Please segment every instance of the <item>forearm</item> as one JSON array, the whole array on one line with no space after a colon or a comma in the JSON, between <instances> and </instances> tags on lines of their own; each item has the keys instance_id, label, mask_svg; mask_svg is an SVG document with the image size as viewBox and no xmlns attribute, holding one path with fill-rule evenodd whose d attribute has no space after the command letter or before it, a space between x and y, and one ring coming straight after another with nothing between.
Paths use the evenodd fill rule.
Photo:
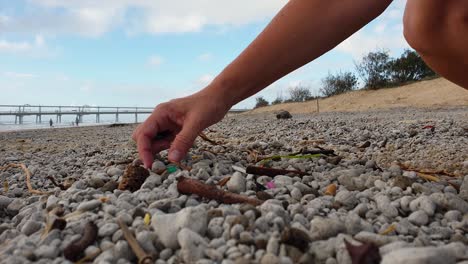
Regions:
<instances>
[{"instance_id":1,"label":"forearm","mask_svg":"<svg viewBox=\"0 0 468 264\"><path fill-rule=\"evenodd\" d=\"M275 17L260 35L229 65L225 68L204 91L211 93L222 93L228 104L232 105L256 93L290 72L317 58L337 45L379 15L390 4L392 0L291 0Z\"/></svg>"}]
</instances>

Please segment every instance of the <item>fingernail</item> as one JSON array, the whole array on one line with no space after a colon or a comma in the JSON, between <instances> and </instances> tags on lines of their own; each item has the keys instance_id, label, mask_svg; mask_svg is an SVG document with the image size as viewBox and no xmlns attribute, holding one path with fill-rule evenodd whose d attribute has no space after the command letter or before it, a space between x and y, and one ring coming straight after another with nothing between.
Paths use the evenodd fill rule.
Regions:
<instances>
[{"instance_id":1,"label":"fingernail","mask_svg":"<svg viewBox=\"0 0 468 264\"><path fill-rule=\"evenodd\" d=\"M182 158L182 153L180 151L176 150L172 150L169 154L168 158L170 161L174 161L179 162Z\"/></svg>"}]
</instances>

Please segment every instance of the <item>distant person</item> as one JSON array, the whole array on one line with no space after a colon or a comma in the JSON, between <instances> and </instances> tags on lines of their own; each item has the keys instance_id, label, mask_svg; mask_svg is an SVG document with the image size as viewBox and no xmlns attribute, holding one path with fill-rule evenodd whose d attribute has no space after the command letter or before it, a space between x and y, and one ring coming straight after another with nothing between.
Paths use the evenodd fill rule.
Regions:
<instances>
[{"instance_id":1,"label":"distant person","mask_svg":"<svg viewBox=\"0 0 468 264\"><path fill-rule=\"evenodd\" d=\"M170 147L168 159L172 161L180 161L186 154L199 133L209 126L220 121L233 105L255 94L280 78L329 51L382 13L392 1L388 0L347 0L335 1L313 0L290 0L256 39L205 88L189 96L172 100L158 105L148 119L137 127L132 137L137 143L139 154L146 167L150 167L153 160L153 154ZM404 36L409 43L432 69L449 80L468 89L468 0L407 0L403 21L404 27ZM156 134L169 131L169 136L156 139Z\"/></svg>"},{"instance_id":2,"label":"distant person","mask_svg":"<svg viewBox=\"0 0 468 264\"><path fill-rule=\"evenodd\" d=\"M53 122L52 117L49 121L49 126L52 127L53 127Z\"/></svg>"},{"instance_id":3,"label":"distant person","mask_svg":"<svg viewBox=\"0 0 468 264\"><path fill-rule=\"evenodd\" d=\"M75 122L76 126L78 126L79 122L79 117L76 117Z\"/></svg>"}]
</instances>

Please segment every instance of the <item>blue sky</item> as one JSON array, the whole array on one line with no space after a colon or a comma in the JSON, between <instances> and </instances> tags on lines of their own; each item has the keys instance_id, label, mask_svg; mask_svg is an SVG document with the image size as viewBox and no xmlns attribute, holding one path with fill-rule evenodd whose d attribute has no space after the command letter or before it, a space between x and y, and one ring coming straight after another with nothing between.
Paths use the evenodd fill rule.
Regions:
<instances>
[{"instance_id":1,"label":"blue sky","mask_svg":"<svg viewBox=\"0 0 468 264\"><path fill-rule=\"evenodd\" d=\"M256 37L286 1L260 0L255 1L199 0L172 1L146 0L0 0L0 104L43 104L129 106L153 106L170 99L191 94L205 86ZM389 50L394 57L408 47L402 35L402 18L405 1L399 0L393 3L384 14L325 55L290 74L259 93L270 101L280 95L287 97L289 88L300 84L310 87L313 93L317 95L321 80L327 73L342 70L353 70L355 61L363 54L378 48ZM256 99L250 98L238 104L236 108L251 108Z\"/></svg>"}]
</instances>

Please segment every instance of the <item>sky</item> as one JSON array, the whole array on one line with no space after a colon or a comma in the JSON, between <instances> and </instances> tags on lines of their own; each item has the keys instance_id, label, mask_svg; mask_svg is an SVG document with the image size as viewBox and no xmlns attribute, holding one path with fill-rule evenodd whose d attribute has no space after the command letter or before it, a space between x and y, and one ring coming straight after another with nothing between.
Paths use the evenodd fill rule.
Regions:
<instances>
[{"instance_id":1,"label":"sky","mask_svg":"<svg viewBox=\"0 0 468 264\"><path fill-rule=\"evenodd\" d=\"M134 106L151 107L171 99L189 95L204 87L256 37L287 1L281 0L182 0L176 1L144 0L0 0L0 104ZM404 49L409 48L402 35L402 17L406 0L395 0L382 15L329 52L321 57L284 77L257 94L271 101L280 96L287 97L289 88L299 85L309 87L314 95L318 94L321 80L329 73L354 70L354 63L367 53L379 49L388 50L392 56L398 56ZM255 96L238 103L234 108L252 108L255 103Z\"/></svg>"}]
</instances>

